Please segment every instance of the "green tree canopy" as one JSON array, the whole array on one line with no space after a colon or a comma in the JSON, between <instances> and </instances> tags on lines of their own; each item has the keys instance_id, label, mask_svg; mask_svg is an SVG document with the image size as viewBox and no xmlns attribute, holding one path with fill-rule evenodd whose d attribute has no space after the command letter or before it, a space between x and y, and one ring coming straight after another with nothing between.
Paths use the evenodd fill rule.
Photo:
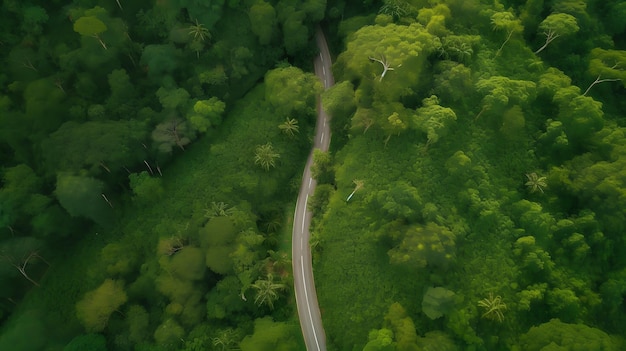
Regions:
<instances>
[{"instance_id":1,"label":"green tree canopy","mask_svg":"<svg viewBox=\"0 0 626 351\"><path fill-rule=\"evenodd\" d=\"M265 79L266 86L265 91L266 100L275 108L278 114L282 116L297 115L303 113L308 115L312 115L315 107L316 97L322 90L322 85L318 78L312 74L303 72L300 68L290 66L283 68L278 68L270 71L266 74Z\"/></svg>"},{"instance_id":2,"label":"green tree canopy","mask_svg":"<svg viewBox=\"0 0 626 351\"><path fill-rule=\"evenodd\" d=\"M564 13L552 13L540 23L539 28L545 36L546 38L545 44L534 52L537 54L544 50L552 41L561 36L567 36L576 33L579 29L577 21L574 16Z\"/></svg>"},{"instance_id":3,"label":"green tree canopy","mask_svg":"<svg viewBox=\"0 0 626 351\"><path fill-rule=\"evenodd\" d=\"M222 116L226 107L225 103L216 97L212 97L207 100L197 100L193 106L193 113L188 113L187 118L193 128L201 133L207 132L208 129L220 125L222 120Z\"/></svg>"},{"instance_id":4,"label":"green tree canopy","mask_svg":"<svg viewBox=\"0 0 626 351\"><path fill-rule=\"evenodd\" d=\"M106 279L99 287L94 290L87 292L81 300L76 303L76 312L78 318L88 332L99 332L105 329L109 319L110 315L114 312L127 301L127 296L123 286L123 282L110 279Z\"/></svg>"},{"instance_id":5,"label":"green tree canopy","mask_svg":"<svg viewBox=\"0 0 626 351\"><path fill-rule=\"evenodd\" d=\"M393 332L389 329L383 328L370 331L368 338L368 342L363 349L363 351L395 351L395 345L393 337Z\"/></svg>"},{"instance_id":6,"label":"green tree canopy","mask_svg":"<svg viewBox=\"0 0 626 351\"><path fill-rule=\"evenodd\" d=\"M277 31L277 23L276 12L271 4L263 0L259 0L253 4L248 12L248 16L251 23L252 31L258 38L261 45L269 45Z\"/></svg>"},{"instance_id":7,"label":"green tree canopy","mask_svg":"<svg viewBox=\"0 0 626 351\"><path fill-rule=\"evenodd\" d=\"M133 192L134 196L133 200L141 204L152 203L159 200L164 193L162 178L158 177L152 176L146 171L139 173L133 173L129 175L130 186Z\"/></svg>"},{"instance_id":8,"label":"green tree canopy","mask_svg":"<svg viewBox=\"0 0 626 351\"><path fill-rule=\"evenodd\" d=\"M145 151L141 144L147 135L146 127L144 123L133 120L125 120L115 121L108 120L104 121L91 121L80 123L71 121L64 123L61 127L42 142L43 155L49 172L68 171L78 172L82 169L87 170L90 175L98 175L104 173L118 173L125 172L124 167L130 167L139 162L145 157Z\"/></svg>"},{"instance_id":9,"label":"green tree canopy","mask_svg":"<svg viewBox=\"0 0 626 351\"><path fill-rule=\"evenodd\" d=\"M442 287L429 287L424 295L422 302L422 311L431 319L436 319L451 311L454 306L455 293Z\"/></svg>"},{"instance_id":10,"label":"green tree canopy","mask_svg":"<svg viewBox=\"0 0 626 351\"><path fill-rule=\"evenodd\" d=\"M242 351L291 351L296 349L300 346L298 340L298 335L300 331L296 324L289 324L286 322L274 322L271 317L265 317L254 320L254 333L245 337L239 345Z\"/></svg>"},{"instance_id":11,"label":"green tree canopy","mask_svg":"<svg viewBox=\"0 0 626 351\"><path fill-rule=\"evenodd\" d=\"M456 114L452 109L445 107L439 105L439 100L437 96L433 95L422 100L422 107L418 108L413 122L417 128L421 130L427 134L427 145L437 142L441 136L445 136L456 119Z\"/></svg>"},{"instance_id":12,"label":"green tree canopy","mask_svg":"<svg viewBox=\"0 0 626 351\"><path fill-rule=\"evenodd\" d=\"M96 36L101 33L107 30L107 27L101 20L94 16L86 16L80 18L75 21L73 27L76 32L84 36Z\"/></svg>"},{"instance_id":13,"label":"green tree canopy","mask_svg":"<svg viewBox=\"0 0 626 351\"><path fill-rule=\"evenodd\" d=\"M390 261L394 264L403 264L414 269L429 266L447 267L453 261L455 249L455 235L447 228L431 222L424 226L418 225L410 226L406 231L401 239L400 243L389 251Z\"/></svg>"},{"instance_id":14,"label":"green tree canopy","mask_svg":"<svg viewBox=\"0 0 626 351\"><path fill-rule=\"evenodd\" d=\"M583 324L572 324L564 323L557 319L553 319L548 322L532 328L520 338L520 345L524 350L533 351L547 350L549 346L557 346L559 350L569 351L584 350L598 350L614 351L621 350L621 345L618 339L613 338L601 330L587 326Z\"/></svg>"},{"instance_id":15,"label":"green tree canopy","mask_svg":"<svg viewBox=\"0 0 626 351\"><path fill-rule=\"evenodd\" d=\"M384 317L385 325L392 330L396 341L396 349L399 351L417 351L419 350L416 344L418 339L414 322L401 304L396 302L391 305Z\"/></svg>"},{"instance_id":16,"label":"green tree canopy","mask_svg":"<svg viewBox=\"0 0 626 351\"><path fill-rule=\"evenodd\" d=\"M65 208L70 215L74 217L84 217L92 220L100 224L106 223L111 213L107 200L103 197L104 185L102 181L90 177L82 176L77 176L61 173L57 177L57 182L55 192L54 192L61 205Z\"/></svg>"}]
</instances>

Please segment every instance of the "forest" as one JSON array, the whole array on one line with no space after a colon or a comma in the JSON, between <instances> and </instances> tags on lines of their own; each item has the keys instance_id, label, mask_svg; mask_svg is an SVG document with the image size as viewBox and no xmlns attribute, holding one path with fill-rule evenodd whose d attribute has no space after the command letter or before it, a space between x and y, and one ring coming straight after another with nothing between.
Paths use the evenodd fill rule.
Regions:
<instances>
[{"instance_id":1,"label":"forest","mask_svg":"<svg viewBox=\"0 0 626 351\"><path fill-rule=\"evenodd\" d=\"M476 351L623 350L626 343L626 149L626 3L619 0L115 0L4 0L0 6L0 295L0 351L98 351L305 350L294 298L291 262L291 222L303 170L314 133L317 98L332 117L331 151L314 153L313 173L319 185L308 205L314 214L311 230L315 281L329 351ZM335 85L326 91L313 72L315 26L322 26L333 52Z\"/></svg>"}]
</instances>

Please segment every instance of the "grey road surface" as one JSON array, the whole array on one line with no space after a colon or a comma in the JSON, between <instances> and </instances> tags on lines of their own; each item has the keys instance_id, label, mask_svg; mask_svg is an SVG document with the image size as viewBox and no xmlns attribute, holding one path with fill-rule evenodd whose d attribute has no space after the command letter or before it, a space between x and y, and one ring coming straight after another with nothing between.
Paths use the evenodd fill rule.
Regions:
<instances>
[{"instance_id":1,"label":"grey road surface","mask_svg":"<svg viewBox=\"0 0 626 351\"><path fill-rule=\"evenodd\" d=\"M312 213L307 209L308 199L313 195L317 182L312 178L311 169L313 154L312 150L305 167L294 216L292 240L292 257L295 292L300 323L306 346L308 351L326 351L326 339L315 289L309 240L310 236L309 229ZM333 85L334 81L331 71L331 59L323 32L319 27L316 33L316 39L320 52L314 63L316 75L322 80L325 89ZM321 99L318 99L318 114L313 149L319 149L323 151L328 151L330 140L329 116L325 113L321 105Z\"/></svg>"}]
</instances>

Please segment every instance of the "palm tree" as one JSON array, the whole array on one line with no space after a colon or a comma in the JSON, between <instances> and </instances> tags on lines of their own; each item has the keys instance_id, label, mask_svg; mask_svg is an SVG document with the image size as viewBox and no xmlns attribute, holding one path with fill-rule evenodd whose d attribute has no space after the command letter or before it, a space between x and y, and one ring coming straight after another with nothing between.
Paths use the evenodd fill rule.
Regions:
<instances>
[{"instance_id":1,"label":"palm tree","mask_svg":"<svg viewBox=\"0 0 626 351\"><path fill-rule=\"evenodd\" d=\"M199 23L197 19L196 18L195 23L196 24L191 24L188 30L189 35L193 37L194 40L204 41L208 39L210 39L211 36L208 30L204 25Z\"/></svg>"},{"instance_id":2,"label":"palm tree","mask_svg":"<svg viewBox=\"0 0 626 351\"><path fill-rule=\"evenodd\" d=\"M192 38L192 40L188 47L196 52L198 59L199 57L199 53L204 47L204 42L211 37L210 33L204 25L199 23L196 18L195 24L191 24L188 29L188 33Z\"/></svg>"},{"instance_id":3,"label":"palm tree","mask_svg":"<svg viewBox=\"0 0 626 351\"><path fill-rule=\"evenodd\" d=\"M278 127L282 132L291 137L294 137L296 133L299 133L299 128L298 121L295 119L291 118L287 118L285 122L279 125Z\"/></svg>"},{"instance_id":4,"label":"palm tree","mask_svg":"<svg viewBox=\"0 0 626 351\"><path fill-rule=\"evenodd\" d=\"M395 18L400 18L404 16L408 13L408 8L407 4L402 1L392 0L385 0L378 13L385 14L391 16Z\"/></svg>"},{"instance_id":5,"label":"palm tree","mask_svg":"<svg viewBox=\"0 0 626 351\"><path fill-rule=\"evenodd\" d=\"M484 318L494 320L499 322L503 322L504 318L503 311L507 309L507 305L502 302L502 298L499 296L495 296L490 292L488 297L478 302L478 306L483 307L485 311L482 316Z\"/></svg>"},{"instance_id":6,"label":"palm tree","mask_svg":"<svg viewBox=\"0 0 626 351\"><path fill-rule=\"evenodd\" d=\"M275 151L271 143L269 142L265 144L257 146L255 156L255 164L259 165L267 171L272 167L276 167L275 166L276 159L280 158L280 154Z\"/></svg>"},{"instance_id":7,"label":"palm tree","mask_svg":"<svg viewBox=\"0 0 626 351\"><path fill-rule=\"evenodd\" d=\"M232 215L236 210L234 207L232 207L226 203L222 202L212 202L210 206L205 209L205 217L211 219L215 217L228 216Z\"/></svg>"},{"instance_id":8,"label":"palm tree","mask_svg":"<svg viewBox=\"0 0 626 351\"><path fill-rule=\"evenodd\" d=\"M255 303L259 306L263 305L267 305L272 310L274 306L273 303L279 298L278 291L286 289L286 285L281 283L275 283L273 280L273 276L271 273L266 275L266 279L259 279L251 286L257 290L255 299Z\"/></svg>"},{"instance_id":9,"label":"palm tree","mask_svg":"<svg viewBox=\"0 0 626 351\"><path fill-rule=\"evenodd\" d=\"M525 174L528 180L524 185L528 186L532 194L538 190L542 193L544 193L543 188L548 186L547 185L546 180L547 178L543 176L539 176L534 172L533 172L529 174Z\"/></svg>"},{"instance_id":10,"label":"palm tree","mask_svg":"<svg viewBox=\"0 0 626 351\"><path fill-rule=\"evenodd\" d=\"M234 350L238 349L237 346L237 340L240 338L237 331L231 328L226 328L228 329L219 330L216 336L212 338L212 343L214 347L218 348L223 351L228 350Z\"/></svg>"}]
</instances>

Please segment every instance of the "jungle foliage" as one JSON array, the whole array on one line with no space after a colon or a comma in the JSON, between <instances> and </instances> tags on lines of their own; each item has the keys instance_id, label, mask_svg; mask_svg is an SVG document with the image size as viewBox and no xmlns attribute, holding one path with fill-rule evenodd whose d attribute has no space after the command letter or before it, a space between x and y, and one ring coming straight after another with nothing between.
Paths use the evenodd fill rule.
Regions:
<instances>
[{"instance_id":1,"label":"jungle foliage","mask_svg":"<svg viewBox=\"0 0 626 351\"><path fill-rule=\"evenodd\" d=\"M72 1L4 0L0 6L0 214L0 350L304 350L293 297L289 239L293 206L314 129L317 94L332 117L333 136L330 153L315 152L313 172L319 184L309 207L316 213L311 231L316 283L329 350L597 350L620 350L626 346L626 276L625 243L626 171L626 7L621 1L571 0L382 0ZM316 50L312 34L320 22L336 55L333 69L337 84L324 92L311 70Z\"/></svg>"},{"instance_id":2,"label":"jungle foliage","mask_svg":"<svg viewBox=\"0 0 626 351\"><path fill-rule=\"evenodd\" d=\"M387 0L367 3L375 8L339 20L330 31L336 30L334 75L337 84L322 94L323 105L332 116L333 140L330 153L319 157L320 198L314 198L314 264L317 290L330 350L620 350L623 346L626 287L624 277L625 224L624 125L626 54L624 25L615 23L616 14L625 12L619 1L403 1Z\"/></svg>"}]
</instances>

